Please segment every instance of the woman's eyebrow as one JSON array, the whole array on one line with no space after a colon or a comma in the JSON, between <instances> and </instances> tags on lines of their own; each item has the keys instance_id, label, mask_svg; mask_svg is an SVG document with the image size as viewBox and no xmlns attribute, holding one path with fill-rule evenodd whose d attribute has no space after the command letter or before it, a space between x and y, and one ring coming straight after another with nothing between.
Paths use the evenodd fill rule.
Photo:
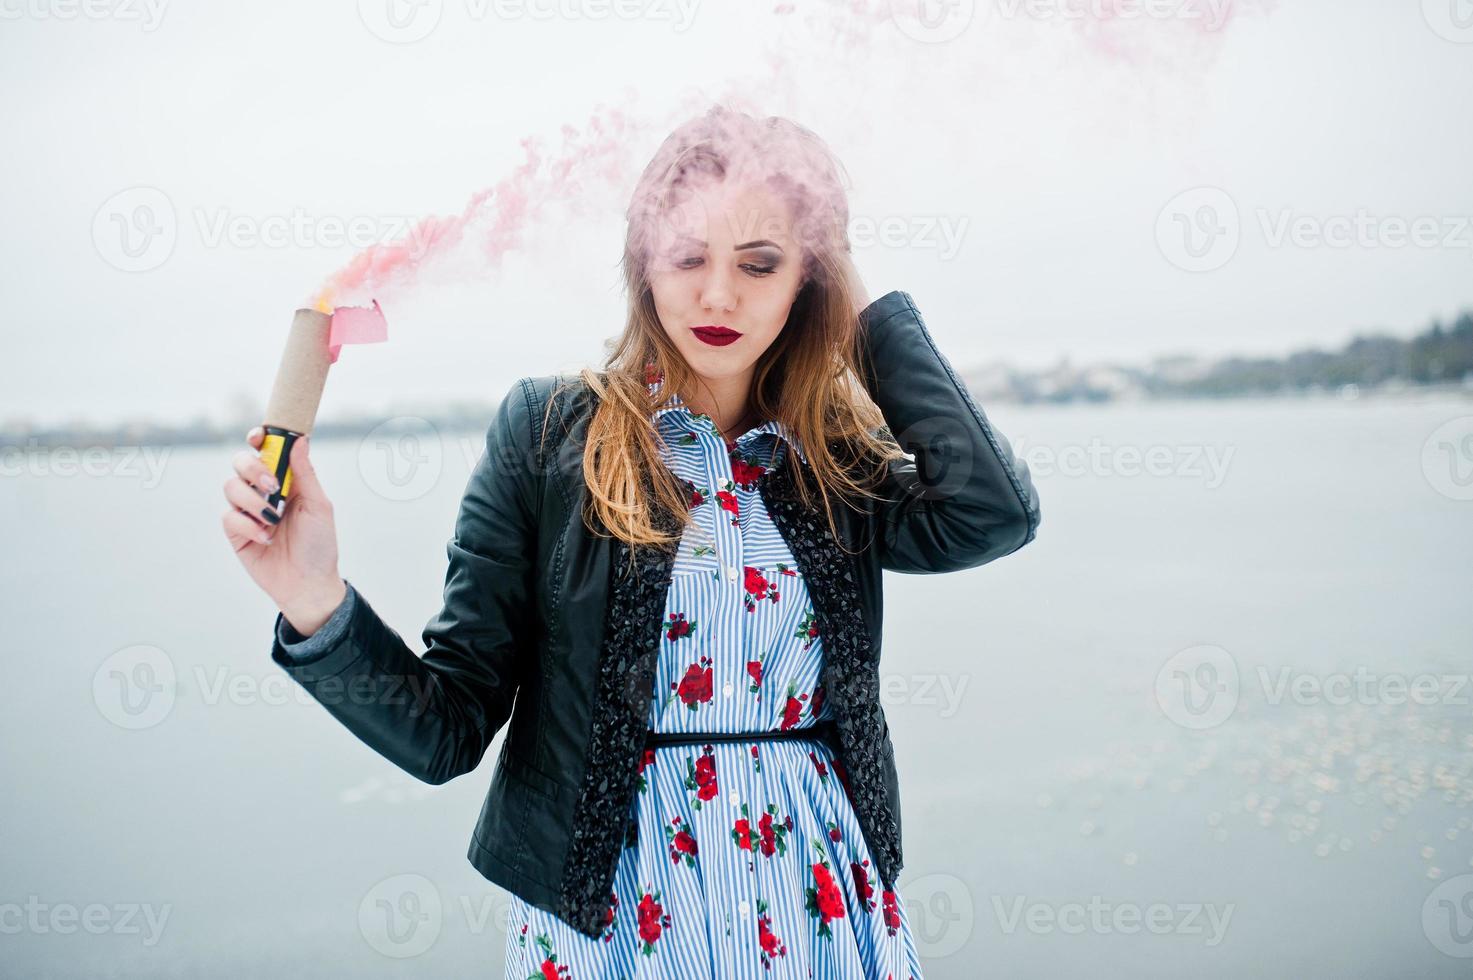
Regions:
<instances>
[{"instance_id":1,"label":"woman's eyebrow","mask_svg":"<svg viewBox=\"0 0 1473 980\"><path fill-rule=\"evenodd\" d=\"M762 239L735 245L732 251L741 251L765 246L774 248L780 251L784 251L781 246L770 240ZM678 237L683 241L688 241L702 247L707 246L706 242L687 234L683 234Z\"/></svg>"}]
</instances>

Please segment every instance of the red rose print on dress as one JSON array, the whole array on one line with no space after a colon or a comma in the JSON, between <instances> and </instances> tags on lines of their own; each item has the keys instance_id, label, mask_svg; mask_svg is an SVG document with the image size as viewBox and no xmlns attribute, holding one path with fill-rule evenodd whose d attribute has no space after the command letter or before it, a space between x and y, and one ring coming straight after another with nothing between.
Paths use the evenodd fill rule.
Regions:
<instances>
[{"instance_id":1,"label":"red rose print on dress","mask_svg":"<svg viewBox=\"0 0 1473 980\"><path fill-rule=\"evenodd\" d=\"M698 848L696 840L682 824L681 817L675 816L665 828L665 833L671 858L674 863L679 864L683 861L687 867L693 867Z\"/></svg>"},{"instance_id":2,"label":"red rose print on dress","mask_svg":"<svg viewBox=\"0 0 1473 980\"><path fill-rule=\"evenodd\" d=\"M809 713L811 718L816 719L820 716L822 706L825 694L825 689L821 681L815 688L809 703Z\"/></svg>"},{"instance_id":3,"label":"red rose print on dress","mask_svg":"<svg viewBox=\"0 0 1473 980\"><path fill-rule=\"evenodd\" d=\"M818 935L832 939L831 921L846 916L842 893L834 877L821 843L815 838L812 842L813 852L818 859L810 866L815 885L806 889L806 905L811 917L819 919Z\"/></svg>"},{"instance_id":4,"label":"red rose print on dress","mask_svg":"<svg viewBox=\"0 0 1473 980\"><path fill-rule=\"evenodd\" d=\"M772 961L778 958L785 956L787 951L785 943L771 931L771 917L768 913L769 905L764 899L759 898L757 903L758 917L758 936L761 953L761 957L764 968L770 970Z\"/></svg>"},{"instance_id":5,"label":"red rose print on dress","mask_svg":"<svg viewBox=\"0 0 1473 980\"><path fill-rule=\"evenodd\" d=\"M828 835L831 841L836 842L841 842L843 838L842 831L838 824L833 821L827 821L828 831Z\"/></svg>"},{"instance_id":6,"label":"red rose print on dress","mask_svg":"<svg viewBox=\"0 0 1473 980\"><path fill-rule=\"evenodd\" d=\"M734 821L731 833L733 842L738 849L768 857L785 855L787 847L787 835L794 828L791 816L778 820L779 808L774 804L769 804L754 827L751 821L748 804L744 803L740 807L741 817ZM749 871L755 870L755 863L749 860L747 866Z\"/></svg>"},{"instance_id":7,"label":"red rose print on dress","mask_svg":"<svg viewBox=\"0 0 1473 980\"><path fill-rule=\"evenodd\" d=\"M819 631L815 613L810 607L804 614L794 634L795 638L803 639L802 651L806 651L810 649L814 639L818 637Z\"/></svg>"},{"instance_id":8,"label":"red rose print on dress","mask_svg":"<svg viewBox=\"0 0 1473 980\"><path fill-rule=\"evenodd\" d=\"M769 582L760 568L752 566L744 566L745 577L744 582L744 601L747 612L754 612L757 607L757 603L765 599L775 602L779 600L779 593L775 585Z\"/></svg>"},{"instance_id":9,"label":"red rose print on dress","mask_svg":"<svg viewBox=\"0 0 1473 980\"><path fill-rule=\"evenodd\" d=\"M763 677L763 658L766 654L759 654L757 659L746 661L746 671L750 679L748 689L749 693L755 694L760 702L760 690Z\"/></svg>"},{"instance_id":10,"label":"red rose print on dress","mask_svg":"<svg viewBox=\"0 0 1473 980\"><path fill-rule=\"evenodd\" d=\"M758 746L754 743L750 748L750 752L753 764L753 772L760 774L762 770L761 769Z\"/></svg>"},{"instance_id":11,"label":"red rose print on dress","mask_svg":"<svg viewBox=\"0 0 1473 980\"><path fill-rule=\"evenodd\" d=\"M743 815L734 822L731 834L733 842L738 849L751 852L753 847L753 835L747 806L744 802L741 807ZM748 867L751 871L753 866L749 861Z\"/></svg>"},{"instance_id":12,"label":"red rose print on dress","mask_svg":"<svg viewBox=\"0 0 1473 980\"><path fill-rule=\"evenodd\" d=\"M666 700L667 704L677 696L691 711L698 710L699 706L711 702L713 695L713 674L711 657L702 656L697 663L690 664L682 678L677 682L671 682L672 696Z\"/></svg>"},{"instance_id":13,"label":"red rose print on dress","mask_svg":"<svg viewBox=\"0 0 1473 980\"><path fill-rule=\"evenodd\" d=\"M734 483L744 489L752 488L766 471L766 467L757 462L755 453L732 450L730 456Z\"/></svg>"},{"instance_id":14,"label":"red rose print on dress","mask_svg":"<svg viewBox=\"0 0 1473 980\"><path fill-rule=\"evenodd\" d=\"M647 791L648 784L646 776L644 775L646 768L655 761L655 750L652 748L645 748L638 766L638 790L642 793Z\"/></svg>"},{"instance_id":15,"label":"red rose print on dress","mask_svg":"<svg viewBox=\"0 0 1473 980\"><path fill-rule=\"evenodd\" d=\"M660 939L663 929L670 927L671 918L664 910L660 902L660 891L648 892L648 882L642 891L638 907L638 931L642 941L641 952L645 955L652 955L655 950L654 944Z\"/></svg>"},{"instance_id":16,"label":"red rose print on dress","mask_svg":"<svg viewBox=\"0 0 1473 980\"><path fill-rule=\"evenodd\" d=\"M799 721L804 703L809 697L808 693L797 694L796 683L790 681L788 687L780 718L780 730L786 730L795 726Z\"/></svg>"},{"instance_id":17,"label":"red rose print on dress","mask_svg":"<svg viewBox=\"0 0 1473 980\"><path fill-rule=\"evenodd\" d=\"M686 487L689 494L687 504L688 510L694 509L704 503L709 495L709 489L699 486L689 479L681 478L680 482Z\"/></svg>"},{"instance_id":18,"label":"red rose print on dress","mask_svg":"<svg viewBox=\"0 0 1473 980\"><path fill-rule=\"evenodd\" d=\"M716 497L720 509L731 514L730 523L734 526L739 525L739 501L733 492L734 484L728 480L725 484L725 489L717 490Z\"/></svg>"},{"instance_id":19,"label":"red rose print on dress","mask_svg":"<svg viewBox=\"0 0 1473 980\"><path fill-rule=\"evenodd\" d=\"M779 812L777 804L769 804L758 825L759 843L760 852L767 857L772 857L774 853L780 856L785 855L787 847L787 834L793 829L793 821L790 815L779 821L775 819Z\"/></svg>"},{"instance_id":20,"label":"red rose print on dress","mask_svg":"<svg viewBox=\"0 0 1473 980\"><path fill-rule=\"evenodd\" d=\"M618 901L616 893L610 892L610 906L606 915L605 926L604 930L600 938L606 943L612 941L617 918L617 911Z\"/></svg>"},{"instance_id":21,"label":"red rose print on dress","mask_svg":"<svg viewBox=\"0 0 1473 980\"><path fill-rule=\"evenodd\" d=\"M542 953L544 958L537 972L530 976L528 980L566 980L570 977L569 968L565 965L558 964L556 955L553 951L550 938L545 934L539 934L535 941ZM519 936L519 943L525 948L525 926L523 935Z\"/></svg>"},{"instance_id":22,"label":"red rose print on dress","mask_svg":"<svg viewBox=\"0 0 1473 980\"><path fill-rule=\"evenodd\" d=\"M862 909L869 913L875 909L873 880L870 875L868 861L860 862L851 860L850 868L856 891Z\"/></svg>"},{"instance_id":23,"label":"red rose print on dress","mask_svg":"<svg viewBox=\"0 0 1473 980\"><path fill-rule=\"evenodd\" d=\"M824 762L818 758L814 751L810 750L808 754L815 767L821 783L826 783L829 773L828 768Z\"/></svg>"},{"instance_id":24,"label":"red rose print on dress","mask_svg":"<svg viewBox=\"0 0 1473 980\"><path fill-rule=\"evenodd\" d=\"M897 903L897 897L894 891L884 890L882 894L882 907L883 917L889 936L895 936L899 928L900 920Z\"/></svg>"},{"instance_id":25,"label":"red rose print on dress","mask_svg":"<svg viewBox=\"0 0 1473 980\"><path fill-rule=\"evenodd\" d=\"M668 616L665 631L666 638L673 641L684 638L689 638L696 624L695 620L687 621L685 612L670 612Z\"/></svg>"},{"instance_id":26,"label":"red rose print on dress","mask_svg":"<svg viewBox=\"0 0 1473 980\"><path fill-rule=\"evenodd\" d=\"M690 755L686 757L688 773L685 783L686 788L694 791L695 795L691 805L693 809L699 810L703 804L715 798L719 792L712 745L705 745L703 754L693 761Z\"/></svg>"}]
</instances>

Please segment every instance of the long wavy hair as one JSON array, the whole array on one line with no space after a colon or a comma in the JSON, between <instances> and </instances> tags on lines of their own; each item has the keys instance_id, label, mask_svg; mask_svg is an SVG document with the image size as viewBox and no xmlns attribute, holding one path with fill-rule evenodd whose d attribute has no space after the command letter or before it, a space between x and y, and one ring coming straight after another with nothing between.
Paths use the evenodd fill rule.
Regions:
<instances>
[{"instance_id":1,"label":"long wavy hair","mask_svg":"<svg viewBox=\"0 0 1473 980\"><path fill-rule=\"evenodd\" d=\"M805 508L820 500L834 538L844 547L834 521L835 498L847 505L854 496L870 496L887 460L902 455L862 382L857 305L839 259L848 249L848 207L841 166L819 136L782 116L762 119L719 105L677 127L661 145L639 178L626 215L628 222L622 261L629 310L623 332L610 342L603 370L584 369L557 390L584 384L597 396L597 407L588 424L582 470L587 489L583 520L593 534L617 536L632 545L671 546L690 522L688 491L661 460L652 414L669 403L672 394L699 390L698 378L660 324L647 274L659 224L698 178L755 182L776 193L790 210L792 232L802 252L803 280L781 333L757 361L749 399L758 419L780 419L799 440L809 470L793 451L783 454ZM673 533L661 530L651 514L651 496L679 525ZM662 377L658 399L651 399L647 384Z\"/></svg>"}]
</instances>

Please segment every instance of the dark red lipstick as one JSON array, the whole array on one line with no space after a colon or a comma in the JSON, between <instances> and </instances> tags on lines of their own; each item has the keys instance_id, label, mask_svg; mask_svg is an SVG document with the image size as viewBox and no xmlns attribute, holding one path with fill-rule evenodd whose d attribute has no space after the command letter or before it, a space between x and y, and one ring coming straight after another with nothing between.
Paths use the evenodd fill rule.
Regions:
<instances>
[{"instance_id":1,"label":"dark red lipstick","mask_svg":"<svg viewBox=\"0 0 1473 980\"><path fill-rule=\"evenodd\" d=\"M742 334L727 327L711 325L706 325L692 328L692 332L705 343L715 346L725 346L740 338Z\"/></svg>"}]
</instances>

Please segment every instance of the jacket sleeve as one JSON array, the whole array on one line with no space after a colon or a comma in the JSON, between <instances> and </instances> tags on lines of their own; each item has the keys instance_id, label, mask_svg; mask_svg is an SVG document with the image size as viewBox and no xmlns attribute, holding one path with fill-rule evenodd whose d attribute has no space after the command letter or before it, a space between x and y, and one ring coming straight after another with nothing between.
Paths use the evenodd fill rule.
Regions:
<instances>
[{"instance_id":1,"label":"jacket sleeve","mask_svg":"<svg viewBox=\"0 0 1473 980\"><path fill-rule=\"evenodd\" d=\"M882 568L903 573L941 573L978 566L1015 551L1034 538L1040 517L1038 497L1025 462L1014 455L1006 437L995 431L932 338L910 294L896 290L878 298L860 313L861 370L868 391L883 415L892 436L913 460L894 460L878 488L876 546Z\"/></svg>"},{"instance_id":2,"label":"jacket sleeve","mask_svg":"<svg viewBox=\"0 0 1473 980\"><path fill-rule=\"evenodd\" d=\"M310 643L323 633L323 643L294 657L281 640L301 634L283 631L284 619L278 612L271 658L358 738L407 772L428 783L440 784L476 768L498 730L508 720L522 671L532 603L536 537L529 385L519 381L504 398L487 432L485 450L470 476L447 549L449 558L441 608L422 631L427 652L417 657L396 632L381 620L359 589L349 595L342 629L329 633L327 625L303 642Z\"/></svg>"},{"instance_id":3,"label":"jacket sleeve","mask_svg":"<svg viewBox=\"0 0 1473 980\"><path fill-rule=\"evenodd\" d=\"M278 616L276 627L277 641L293 663L309 662L324 655L345 633L353 611L355 590L351 583L345 579L346 595L325 623L311 635L305 637L282 616Z\"/></svg>"}]
</instances>

